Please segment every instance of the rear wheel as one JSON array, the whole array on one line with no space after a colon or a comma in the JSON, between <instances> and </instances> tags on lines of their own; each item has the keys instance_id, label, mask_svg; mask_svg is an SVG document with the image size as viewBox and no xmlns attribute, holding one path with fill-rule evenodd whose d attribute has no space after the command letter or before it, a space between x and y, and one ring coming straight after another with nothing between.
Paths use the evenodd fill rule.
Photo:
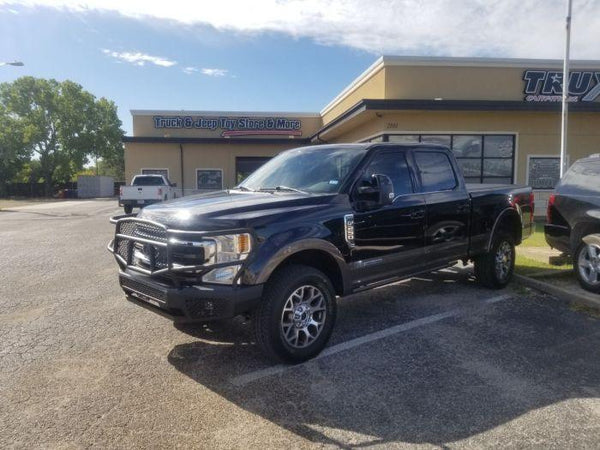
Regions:
<instances>
[{"instance_id":1,"label":"rear wheel","mask_svg":"<svg viewBox=\"0 0 600 450\"><path fill-rule=\"evenodd\" d=\"M500 234L494 240L490 252L475 259L475 275L479 283L489 288L496 289L504 288L510 281L514 272L515 256L515 247L513 239L508 234Z\"/></svg>"},{"instance_id":2,"label":"rear wheel","mask_svg":"<svg viewBox=\"0 0 600 450\"><path fill-rule=\"evenodd\" d=\"M133 206L129 205L125 205L124 208L125 215L126 214L131 214L133 210Z\"/></svg>"},{"instance_id":3,"label":"rear wheel","mask_svg":"<svg viewBox=\"0 0 600 450\"><path fill-rule=\"evenodd\" d=\"M278 271L265 287L263 298L254 315L254 325L257 344L268 357L291 363L298 363L316 356L325 346L331 334L336 316L336 303L334 290L329 279L321 272L309 266L291 265Z\"/></svg>"},{"instance_id":4,"label":"rear wheel","mask_svg":"<svg viewBox=\"0 0 600 450\"><path fill-rule=\"evenodd\" d=\"M582 242L579 246L574 256L574 270L581 286L588 291L596 293L600 293L600 247L596 244L589 244Z\"/></svg>"}]
</instances>

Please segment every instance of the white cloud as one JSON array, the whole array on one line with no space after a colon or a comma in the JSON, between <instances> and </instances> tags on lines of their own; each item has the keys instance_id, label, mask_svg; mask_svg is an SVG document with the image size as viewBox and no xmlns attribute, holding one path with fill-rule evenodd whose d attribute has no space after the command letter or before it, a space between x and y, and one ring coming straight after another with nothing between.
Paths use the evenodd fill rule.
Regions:
<instances>
[{"instance_id":1,"label":"white cloud","mask_svg":"<svg viewBox=\"0 0 600 450\"><path fill-rule=\"evenodd\" d=\"M170 67L176 65L178 62L161 57L151 55L139 52L119 52L106 49L102 49L102 52L107 55L118 60L139 66L143 66L148 63L163 67Z\"/></svg>"},{"instance_id":2,"label":"white cloud","mask_svg":"<svg viewBox=\"0 0 600 450\"><path fill-rule=\"evenodd\" d=\"M198 72L198 69L195 67L190 66L182 68L182 71L186 74L190 75L196 72Z\"/></svg>"},{"instance_id":3,"label":"white cloud","mask_svg":"<svg viewBox=\"0 0 600 450\"><path fill-rule=\"evenodd\" d=\"M560 58L563 52L565 0L278 0L228 0L225 8L222 2L190 2L183 0L160 1L141 0L23 0L19 4L31 6L41 5L83 12L94 10L116 11L128 17L161 20L190 25L201 24L209 25L221 30L246 33L279 32L295 37L309 38L326 45L342 45L378 54L405 54L461 56L476 55L521 57ZM573 19L572 53L575 58L600 58L600 48L597 44L600 27L600 0L579 0L574 2ZM0 0L0 4L15 4L14 0Z\"/></svg>"},{"instance_id":4,"label":"white cloud","mask_svg":"<svg viewBox=\"0 0 600 450\"><path fill-rule=\"evenodd\" d=\"M212 68L202 68L201 70L201 74L213 77L222 77L228 74L228 70L224 69Z\"/></svg>"}]
</instances>

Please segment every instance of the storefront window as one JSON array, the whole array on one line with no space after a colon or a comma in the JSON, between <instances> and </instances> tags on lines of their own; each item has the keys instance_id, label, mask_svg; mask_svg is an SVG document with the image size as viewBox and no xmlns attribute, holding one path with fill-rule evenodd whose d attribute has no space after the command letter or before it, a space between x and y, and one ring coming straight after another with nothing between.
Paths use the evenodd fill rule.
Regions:
<instances>
[{"instance_id":1,"label":"storefront window","mask_svg":"<svg viewBox=\"0 0 600 450\"><path fill-rule=\"evenodd\" d=\"M389 134L389 142L408 143L416 142L441 144L447 146L453 151L467 183L486 183L509 184L513 182L515 135L507 135L458 134L454 135L425 134L417 135L412 134L396 135Z\"/></svg>"},{"instance_id":2,"label":"storefront window","mask_svg":"<svg viewBox=\"0 0 600 450\"><path fill-rule=\"evenodd\" d=\"M211 190L219 190L223 189L223 173L221 169L196 169L197 181L197 189L202 191Z\"/></svg>"},{"instance_id":3,"label":"storefront window","mask_svg":"<svg viewBox=\"0 0 600 450\"><path fill-rule=\"evenodd\" d=\"M468 158L480 158L482 155L482 135L454 135L452 138L452 149L454 153L457 158L463 157Z\"/></svg>"},{"instance_id":4,"label":"storefront window","mask_svg":"<svg viewBox=\"0 0 600 450\"><path fill-rule=\"evenodd\" d=\"M447 135L422 135L421 138L421 142L426 143L443 145L449 147L451 147L451 136Z\"/></svg>"},{"instance_id":5,"label":"storefront window","mask_svg":"<svg viewBox=\"0 0 600 450\"><path fill-rule=\"evenodd\" d=\"M513 135L484 135L484 157L495 157L512 158L513 154Z\"/></svg>"},{"instance_id":6,"label":"storefront window","mask_svg":"<svg viewBox=\"0 0 600 450\"><path fill-rule=\"evenodd\" d=\"M512 159L497 159L487 158L483 160L484 164L483 169L483 176L495 176L510 177L512 173Z\"/></svg>"},{"instance_id":7,"label":"storefront window","mask_svg":"<svg viewBox=\"0 0 600 450\"><path fill-rule=\"evenodd\" d=\"M251 174L265 163L271 159L271 157L236 157L236 184L239 184Z\"/></svg>"},{"instance_id":8,"label":"storefront window","mask_svg":"<svg viewBox=\"0 0 600 450\"><path fill-rule=\"evenodd\" d=\"M481 166L482 164L481 159L457 159L458 163L463 173L464 177L474 177L481 178Z\"/></svg>"},{"instance_id":9,"label":"storefront window","mask_svg":"<svg viewBox=\"0 0 600 450\"><path fill-rule=\"evenodd\" d=\"M404 143L412 143L419 142L419 135L390 135L388 136L389 142Z\"/></svg>"}]
</instances>

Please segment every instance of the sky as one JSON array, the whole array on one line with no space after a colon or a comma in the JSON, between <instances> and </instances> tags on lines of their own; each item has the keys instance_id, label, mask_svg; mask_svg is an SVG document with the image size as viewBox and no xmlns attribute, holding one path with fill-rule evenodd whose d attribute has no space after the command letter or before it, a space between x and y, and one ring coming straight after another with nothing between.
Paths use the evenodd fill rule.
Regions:
<instances>
[{"instance_id":1,"label":"sky","mask_svg":"<svg viewBox=\"0 0 600 450\"><path fill-rule=\"evenodd\" d=\"M144 109L318 112L346 86L382 55L559 58L563 57L566 0L255 0L190 1L116 0L41 0L22 1L0 0L0 62L23 61L24 67L0 66L0 82L10 82L23 75L76 81L97 97L105 97L116 102L125 132L131 134L131 109ZM573 0L572 57L576 59L600 59L600 0Z\"/></svg>"}]
</instances>

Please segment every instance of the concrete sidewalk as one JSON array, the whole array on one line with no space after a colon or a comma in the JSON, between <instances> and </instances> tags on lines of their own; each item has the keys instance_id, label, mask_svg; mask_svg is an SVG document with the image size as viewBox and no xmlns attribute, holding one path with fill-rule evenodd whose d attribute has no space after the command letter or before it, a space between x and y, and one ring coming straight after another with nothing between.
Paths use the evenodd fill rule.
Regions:
<instances>
[{"instance_id":1,"label":"concrete sidewalk","mask_svg":"<svg viewBox=\"0 0 600 450\"><path fill-rule=\"evenodd\" d=\"M581 304L598 309L600 309L600 295L589 292L581 288L573 272L563 266L555 266L559 272L548 270L542 270L536 274L522 275L515 274L515 279L526 286L534 288L567 301ZM548 264L550 257L557 257L561 255L560 251L546 247L519 247L517 251L523 256L543 263Z\"/></svg>"}]
</instances>

